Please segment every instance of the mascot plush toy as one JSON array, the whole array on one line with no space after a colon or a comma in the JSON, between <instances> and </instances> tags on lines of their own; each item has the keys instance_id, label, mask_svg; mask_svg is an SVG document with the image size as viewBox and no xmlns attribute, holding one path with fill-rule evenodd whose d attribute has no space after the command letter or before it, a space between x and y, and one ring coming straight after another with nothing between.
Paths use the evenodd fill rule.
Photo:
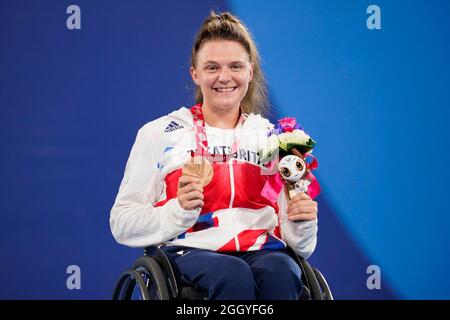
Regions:
<instances>
[{"instance_id":1,"label":"mascot plush toy","mask_svg":"<svg viewBox=\"0 0 450 320\"><path fill-rule=\"evenodd\" d=\"M300 192L304 192L309 194L312 199L320 193L320 186L311 171L317 168L318 164L317 160L311 154L316 143L297 122L295 118L284 118L279 120L277 125L269 134L267 147L260 152L263 164L273 160L274 156L278 155L280 160L278 164L278 173L283 181L288 195L290 199ZM309 157L313 161L306 162Z\"/></svg>"}]
</instances>

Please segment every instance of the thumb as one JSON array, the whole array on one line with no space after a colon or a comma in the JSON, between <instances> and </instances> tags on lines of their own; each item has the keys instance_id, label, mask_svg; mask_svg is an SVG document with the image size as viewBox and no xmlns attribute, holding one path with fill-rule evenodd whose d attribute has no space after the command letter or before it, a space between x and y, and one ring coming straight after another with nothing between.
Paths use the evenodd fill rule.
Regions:
<instances>
[{"instance_id":1,"label":"thumb","mask_svg":"<svg viewBox=\"0 0 450 320\"><path fill-rule=\"evenodd\" d=\"M299 199L302 200L311 200L310 196L306 193L304 192L302 192L298 194Z\"/></svg>"},{"instance_id":2,"label":"thumb","mask_svg":"<svg viewBox=\"0 0 450 320\"><path fill-rule=\"evenodd\" d=\"M302 192L301 192L297 194L290 200L293 202L295 202L303 200L309 200L310 198L306 193Z\"/></svg>"}]
</instances>

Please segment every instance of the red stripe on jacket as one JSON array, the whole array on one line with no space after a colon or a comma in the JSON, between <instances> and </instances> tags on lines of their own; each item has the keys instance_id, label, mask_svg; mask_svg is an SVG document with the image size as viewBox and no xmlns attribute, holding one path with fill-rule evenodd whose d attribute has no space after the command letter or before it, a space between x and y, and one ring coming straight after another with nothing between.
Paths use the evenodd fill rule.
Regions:
<instances>
[{"instance_id":1,"label":"red stripe on jacket","mask_svg":"<svg viewBox=\"0 0 450 320\"><path fill-rule=\"evenodd\" d=\"M234 208L238 207L252 209L260 209L269 206L273 207L276 213L278 211L278 207L276 203L272 203L260 194L267 180L268 176L260 174L260 167L249 163L233 161L234 191L234 199L232 205ZM213 212L230 207L231 193L229 163L213 163L214 175L210 183L204 187L204 206L200 214ZM154 204L155 207L162 206L169 200L177 197L178 185L178 180L181 175L181 167L167 175L165 179L166 187L166 199L158 202Z\"/></svg>"}]
</instances>

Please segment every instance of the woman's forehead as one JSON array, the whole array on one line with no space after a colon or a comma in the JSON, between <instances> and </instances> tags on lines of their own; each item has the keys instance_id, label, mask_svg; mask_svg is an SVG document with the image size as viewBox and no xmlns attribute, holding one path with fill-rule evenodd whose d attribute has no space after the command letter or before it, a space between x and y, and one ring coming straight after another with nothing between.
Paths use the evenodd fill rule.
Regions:
<instances>
[{"instance_id":1,"label":"woman's forehead","mask_svg":"<svg viewBox=\"0 0 450 320\"><path fill-rule=\"evenodd\" d=\"M198 52L197 56L198 62L205 63L209 62L209 61L213 62L224 63L229 62L240 61L244 62L249 60L249 56L246 50L243 45L236 41L224 40L210 40L203 44Z\"/></svg>"}]
</instances>

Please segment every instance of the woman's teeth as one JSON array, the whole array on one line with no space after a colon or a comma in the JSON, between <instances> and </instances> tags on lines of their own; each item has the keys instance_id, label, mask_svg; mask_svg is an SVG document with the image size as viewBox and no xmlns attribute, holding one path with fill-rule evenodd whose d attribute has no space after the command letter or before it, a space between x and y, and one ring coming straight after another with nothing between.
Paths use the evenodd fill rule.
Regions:
<instances>
[{"instance_id":1,"label":"woman's teeth","mask_svg":"<svg viewBox=\"0 0 450 320\"><path fill-rule=\"evenodd\" d=\"M235 90L237 88L235 87L232 87L228 88L214 88L215 91L220 92L231 92Z\"/></svg>"}]
</instances>

